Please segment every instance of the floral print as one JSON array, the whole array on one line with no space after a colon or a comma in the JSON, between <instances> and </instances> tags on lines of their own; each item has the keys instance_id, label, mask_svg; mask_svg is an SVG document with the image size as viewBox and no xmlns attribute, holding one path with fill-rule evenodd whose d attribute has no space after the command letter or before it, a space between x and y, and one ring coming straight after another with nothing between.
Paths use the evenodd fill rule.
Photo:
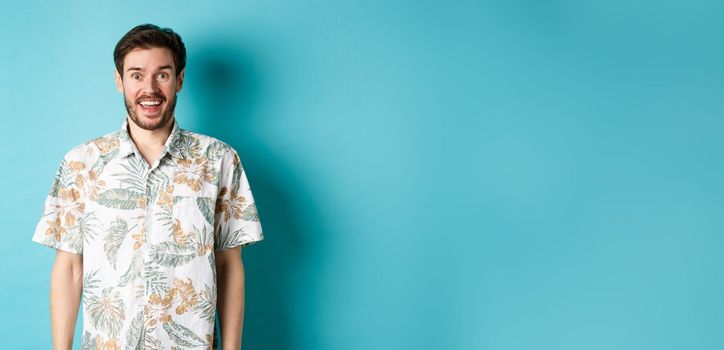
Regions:
<instances>
[{"instance_id":1,"label":"floral print","mask_svg":"<svg viewBox=\"0 0 724 350\"><path fill-rule=\"evenodd\" d=\"M84 209L84 203L80 201L80 192L74 188L68 188L66 189L60 189L58 196L61 200L54 206L60 215L64 217L67 223L72 226L75 222L76 218L81 215Z\"/></svg>"},{"instance_id":2,"label":"floral print","mask_svg":"<svg viewBox=\"0 0 724 350\"><path fill-rule=\"evenodd\" d=\"M213 178L212 174L208 171L206 164L206 159L200 157L195 159L178 159L177 164L180 169L176 174L174 178L174 182L180 184L185 184L195 191L199 191L203 182L210 182Z\"/></svg>"},{"instance_id":3,"label":"floral print","mask_svg":"<svg viewBox=\"0 0 724 350\"><path fill-rule=\"evenodd\" d=\"M159 159L150 165L143 159L130 138L127 117L121 129L76 146L65 154L54 178L32 240L47 246L83 256L83 335L81 349L211 349L214 344L216 300L215 252L260 241L263 237L259 216L246 175L236 151L229 145L212 137L180 129L176 120Z\"/></svg>"}]
</instances>

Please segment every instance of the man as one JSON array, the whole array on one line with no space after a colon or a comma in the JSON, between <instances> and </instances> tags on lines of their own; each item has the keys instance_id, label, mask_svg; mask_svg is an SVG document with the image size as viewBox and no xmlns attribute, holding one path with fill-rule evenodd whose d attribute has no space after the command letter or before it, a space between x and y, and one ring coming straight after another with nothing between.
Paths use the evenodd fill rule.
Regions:
<instances>
[{"instance_id":1,"label":"man","mask_svg":"<svg viewBox=\"0 0 724 350\"><path fill-rule=\"evenodd\" d=\"M135 27L121 38L114 50L116 87L124 96L127 115L120 129L76 146L65 154L46 200L43 212L32 240L57 249L57 253L51 274L50 307L53 349L71 349L79 304L83 302L83 326L82 349L210 349L216 346L215 332L217 311L223 349L240 349L244 307L244 273L240 247L264 239L254 200L237 152L227 144L212 137L180 129L174 114L177 93L183 86L186 51L180 36L170 29L146 24Z\"/></svg>"}]
</instances>

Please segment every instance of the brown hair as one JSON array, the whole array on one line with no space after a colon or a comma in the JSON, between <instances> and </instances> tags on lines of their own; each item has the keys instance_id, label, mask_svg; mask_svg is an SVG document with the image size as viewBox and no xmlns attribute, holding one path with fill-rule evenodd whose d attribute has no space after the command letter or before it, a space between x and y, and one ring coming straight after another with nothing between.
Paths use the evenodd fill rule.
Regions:
<instances>
[{"instance_id":1,"label":"brown hair","mask_svg":"<svg viewBox=\"0 0 724 350\"><path fill-rule=\"evenodd\" d=\"M121 38L115 47L113 55L116 69L123 78L123 62L126 55L134 49L139 48L148 49L154 47L168 48L172 52L176 69L176 76L178 77L180 73L184 68L186 63L186 49L181 37L170 28L161 28L152 24L142 24L133 28Z\"/></svg>"}]
</instances>

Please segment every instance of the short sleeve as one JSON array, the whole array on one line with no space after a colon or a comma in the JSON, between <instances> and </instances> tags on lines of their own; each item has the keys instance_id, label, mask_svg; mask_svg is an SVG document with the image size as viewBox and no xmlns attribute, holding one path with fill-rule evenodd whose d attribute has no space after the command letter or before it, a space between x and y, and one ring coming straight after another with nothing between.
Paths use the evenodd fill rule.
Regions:
<instances>
[{"instance_id":1,"label":"short sleeve","mask_svg":"<svg viewBox=\"0 0 724 350\"><path fill-rule=\"evenodd\" d=\"M82 193L83 175L86 166L82 161L72 158L68 153L64 156L56 173L49 192L46 197L41 215L33 236L32 241L57 249L76 254L82 254L83 248L83 238L82 229L84 221L85 205Z\"/></svg>"},{"instance_id":2,"label":"short sleeve","mask_svg":"<svg viewBox=\"0 0 724 350\"><path fill-rule=\"evenodd\" d=\"M246 245L263 240L263 235L259 216L252 192L244 169L237 152L230 146L222 158L221 163L217 200L215 208L214 229L215 234L214 249L218 251Z\"/></svg>"}]
</instances>

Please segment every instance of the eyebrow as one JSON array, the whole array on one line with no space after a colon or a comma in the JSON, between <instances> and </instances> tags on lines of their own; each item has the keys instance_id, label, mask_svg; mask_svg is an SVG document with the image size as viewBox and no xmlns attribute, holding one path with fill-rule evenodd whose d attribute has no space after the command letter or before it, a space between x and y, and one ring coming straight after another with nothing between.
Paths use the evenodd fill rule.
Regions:
<instances>
[{"instance_id":1,"label":"eyebrow","mask_svg":"<svg viewBox=\"0 0 724 350\"><path fill-rule=\"evenodd\" d=\"M144 69L140 67L130 67L125 71L143 71ZM159 67L158 71L162 70L167 69L172 69L174 68L170 65L166 65Z\"/></svg>"}]
</instances>

